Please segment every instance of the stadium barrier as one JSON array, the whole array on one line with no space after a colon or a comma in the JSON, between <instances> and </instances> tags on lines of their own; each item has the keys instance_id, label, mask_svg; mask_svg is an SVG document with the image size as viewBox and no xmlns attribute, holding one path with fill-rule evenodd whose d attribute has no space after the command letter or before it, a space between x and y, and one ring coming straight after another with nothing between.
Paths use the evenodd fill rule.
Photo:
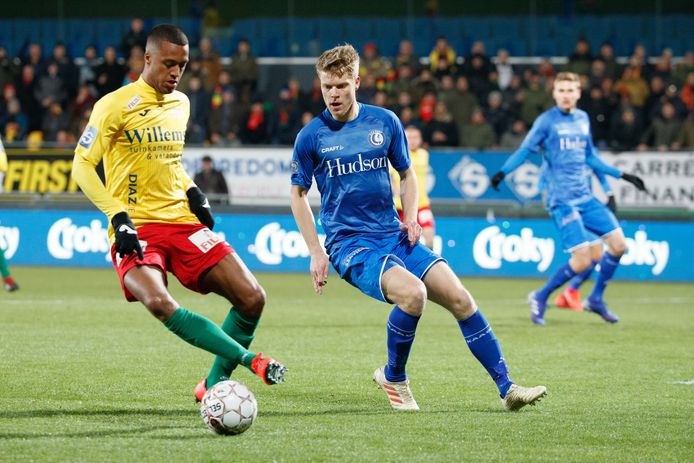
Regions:
<instances>
[{"instance_id":1,"label":"stadium barrier","mask_svg":"<svg viewBox=\"0 0 694 463\"><path fill-rule=\"evenodd\" d=\"M550 274L566 261L567 255L563 253L550 219L498 219L441 217L437 219L435 250L448 260L454 271L461 276L486 276L541 277ZM111 267L106 217L96 211L43 210L24 210L0 209L0 244L13 265L37 265L91 267ZM287 214L275 215L217 214L215 230L231 243L252 271L295 272L309 272L308 250L291 216ZM622 259L622 265L617 274L618 279L694 282L694 274L690 269L694 254L688 238L694 235L694 222L628 221L621 220L627 239L628 251Z\"/></svg>"},{"instance_id":2,"label":"stadium barrier","mask_svg":"<svg viewBox=\"0 0 694 463\"><path fill-rule=\"evenodd\" d=\"M538 184L540 156L530 156L526 162L505 179L500 191L494 191L489 184L489 176L497 172L510 153L506 152L480 152L455 149L446 151L431 150L430 163L431 169L425 186L434 202L491 204L498 203L539 203L541 199ZM229 187L232 204L261 204L285 206L289 203L289 178L291 171L291 148L236 148L188 147L182 162L191 177L198 171L204 156L212 156L216 168L224 174ZM629 183L609 178L620 208L680 209L694 212L694 152L635 152L616 154L600 154L606 162L627 172L641 176L649 189L648 193L639 192ZM74 194L78 187L70 177L73 153L67 150L46 150L40 151L8 149L9 167L1 186L0 191L26 193ZM318 204L318 194L314 186L308 194L313 205ZM602 193L596 178L594 190L600 198Z\"/></svg>"},{"instance_id":3,"label":"stadium barrier","mask_svg":"<svg viewBox=\"0 0 694 463\"><path fill-rule=\"evenodd\" d=\"M426 186L432 200L454 202L467 201L497 203L501 201L540 202L541 198L538 188L540 156L533 156L504 180L505 186L498 192L493 190L489 183L489 177L498 171L510 152L484 152L457 150L442 151L432 150L430 154L430 172ZM230 189L232 200L237 203L252 202L266 202L284 205L289 201L289 177L291 170L291 148L246 148L242 149L190 148L186 152L183 162L191 177L198 170L203 156L207 155L213 158L216 166L225 176ZM669 153L650 152L601 154L605 161L627 172L642 176L649 189L649 194L639 192L629 183L610 178L610 182L620 207L679 208L694 211L694 152ZM308 194L316 205L318 197L315 187ZM594 190L600 197L601 189L598 185Z\"/></svg>"}]
</instances>

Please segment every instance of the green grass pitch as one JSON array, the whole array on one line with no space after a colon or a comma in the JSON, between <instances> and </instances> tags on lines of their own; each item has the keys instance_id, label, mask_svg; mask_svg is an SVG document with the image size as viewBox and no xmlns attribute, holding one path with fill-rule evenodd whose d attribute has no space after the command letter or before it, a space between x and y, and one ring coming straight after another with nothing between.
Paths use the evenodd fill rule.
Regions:
<instances>
[{"instance_id":1,"label":"green grass pitch","mask_svg":"<svg viewBox=\"0 0 694 463\"><path fill-rule=\"evenodd\" d=\"M443 309L430 303L420 323L407 370L421 413L394 413L370 378L374 369L385 361L385 323L390 307L367 298L332 274L323 296L313 295L308 274L258 274L268 294L268 303L253 348L275 356L289 366L288 382L271 388L242 368L234 376L253 390L259 402L259 419L246 434L220 438L205 429L191 391L210 366L211 356L177 339L139 305L124 302L114 271L19 267L12 269L22 287L18 293L0 293L0 461L186 461L512 461L647 462L694 460L694 293L692 285L615 282L606 293L612 309L623 318L618 325L608 325L592 314L549 309L546 328L531 325L524 297L540 280L475 279L463 280L494 327L515 381L525 385L546 384L550 394L538 405L511 414L502 411L494 384L469 352L455 322ZM228 307L220 297L194 295L172 280L170 289L178 302L221 323Z\"/></svg>"}]
</instances>

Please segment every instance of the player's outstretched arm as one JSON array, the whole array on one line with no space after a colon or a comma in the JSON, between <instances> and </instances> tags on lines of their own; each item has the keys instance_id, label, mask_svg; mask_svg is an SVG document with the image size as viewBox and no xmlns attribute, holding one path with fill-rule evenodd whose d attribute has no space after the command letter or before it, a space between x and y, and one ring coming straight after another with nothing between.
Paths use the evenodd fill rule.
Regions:
<instances>
[{"instance_id":1,"label":"player's outstretched arm","mask_svg":"<svg viewBox=\"0 0 694 463\"><path fill-rule=\"evenodd\" d=\"M522 147L517 150L506 160L501 169L490 179L490 183L494 190L499 191L498 186L505 177L508 174L523 164L532 150Z\"/></svg>"},{"instance_id":2,"label":"player's outstretched arm","mask_svg":"<svg viewBox=\"0 0 694 463\"><path fill-rule=\"evenodd\" d=\"M204 225L212 230L215 222L211 212L211 208L208 199L200 189L200 188L194 185L186 191L190 209L196 216L202 225Z\"/></svg>"},{"instance_id":3,"label":"player's outstretched arm","mask_svg":"<svg viewBox=\"0 0 694 463\"><path fill-rule=\"evenodd\" d=\"M606 206L609 208L612 213L616 214L617 208L614 193L604 173L600 171L594 171L595 176L597 177L602 188L607 198Z\"/></svg>"},{"instance_id":4,"label":"player's outstretched arm","mask_svg":"<svg viewBox=\"0 0 694 463\"><path fill-rule=\"evenodd\" d=\"M323 287L327 282L329 267L329 259L322 247L319 240L312 211L307 196L308 190L298 185L292 185L291 190L291 209L298 227L308 247L311 258L310 269L314 291L318 294L322 294Z\"/></svg>"},{"instance_id":5,"label":"player's outstretched arm","mask_svg":"<svg viewBox=\"0 0 694 463\"><path fill-rule=\"evenodd\" d=\"M502 182L505 177L505 173L503 171L499 171L490 178L490 183L491 185L495 191L499 191L498 185Z\"/></svg>"}]
</instances>

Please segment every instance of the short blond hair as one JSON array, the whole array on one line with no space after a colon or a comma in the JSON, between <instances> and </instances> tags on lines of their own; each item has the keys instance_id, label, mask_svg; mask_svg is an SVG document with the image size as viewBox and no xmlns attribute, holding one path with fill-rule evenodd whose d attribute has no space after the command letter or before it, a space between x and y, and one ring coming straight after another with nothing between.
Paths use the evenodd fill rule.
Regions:
<instances>
[{"instance_id":1,"label":"short blond hair","mask_svg":"<svg viewBox=\"0 0 694 463\"><path fill-rule=\"evenodd\" d=\"M561 72L556 75L554 82L554 86L555 85L559 82L563 81L567 81L576 83L579 87L580 89L580 79L578 75L578 74L571 72Z\"/></svg>"},{"instance_id":2,"label":"short blond hair","mask_svg":"<svg viewBox=\"0 0 694 463\"><path fill-rule=\"evenodd\" d=\"M323 72L337 76L342 76L347 75L353 77L358 76L359 66L359 56L357 52L351 44L346 44L324 51L317 60L316 67L317 72Z\"/></svg>"}]
</instances>

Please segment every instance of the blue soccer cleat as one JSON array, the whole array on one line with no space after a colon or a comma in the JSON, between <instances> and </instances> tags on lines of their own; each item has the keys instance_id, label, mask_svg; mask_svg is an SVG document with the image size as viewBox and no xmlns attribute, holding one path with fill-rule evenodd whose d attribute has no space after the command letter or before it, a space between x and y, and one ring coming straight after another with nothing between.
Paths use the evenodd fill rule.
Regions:
<instances>
[{"instance_id":1,"label":"blue soccer cleat","mask_svg":"<svg viewBox=\"0 0 694 463\"><path fill-rule=\"evenodd\" d=\"M534 324L542 326L545 325L544 315L547 307L547 302L539 299L534 291L528 295L528 299L527 299L531 309L530 314L531 320Z\"/></svg>"},{"instance_id":2,"label":"blue soccer cleat","mask_svg":"<svg viewBox=\"0 0 694 463\"><path fill-rule=\"evenodd\" d=\"M596 313L604 320L609 323L616 323L619 321L619 317L615 314L609 311L604 301L603 300L593 301L595 300L586 299L584 302L584 310L590 312Z\"/></svg>"}]
</instances>

